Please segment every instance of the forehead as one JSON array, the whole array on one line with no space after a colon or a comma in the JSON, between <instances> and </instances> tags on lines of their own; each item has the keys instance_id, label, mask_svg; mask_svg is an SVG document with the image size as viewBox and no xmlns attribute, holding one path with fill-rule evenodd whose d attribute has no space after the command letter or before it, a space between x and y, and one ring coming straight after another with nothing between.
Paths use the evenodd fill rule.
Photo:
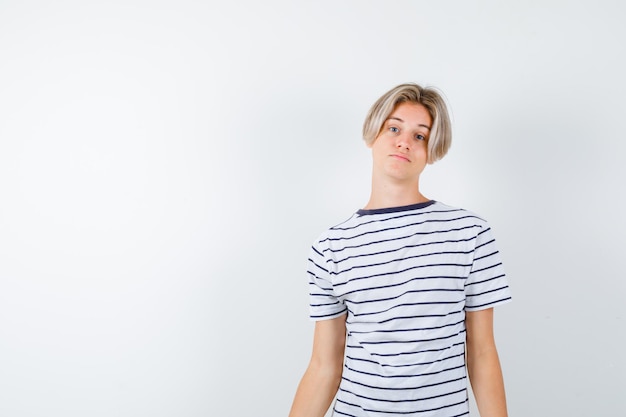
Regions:
<instances>
[{"instance_id":1,"label":"forehead","mask_svg":"<svg viewBox=\"0 0 626 417\"><path fill-rule=\"evenodd\" d=\"M423 125L430 127L432 120L430 113L422 104L409 102L403 102L398 104L390 114L387 119L388 120L392 119L401 121L410 124Z\"/></svg>"}]
</instances>

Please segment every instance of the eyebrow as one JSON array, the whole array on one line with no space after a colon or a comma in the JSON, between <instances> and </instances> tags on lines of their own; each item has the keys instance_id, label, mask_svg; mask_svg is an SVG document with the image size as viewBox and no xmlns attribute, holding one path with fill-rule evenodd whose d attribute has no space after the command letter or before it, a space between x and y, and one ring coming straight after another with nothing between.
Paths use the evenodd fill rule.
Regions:
<instances>
[{"instance_id":1,"label":"eyebrow","mask_svg":"<svg viewBox=\"0 0 626 417\"><path fill-rule=\"evenodd\" d=\"M404 123L404 120L400 119L402 118L394 117L390 117L385 121L392 120L396 120L400 122ZM431 130L431 127L426 125L420 124L417 126L422 127L423 127L429 130Z\"/></svg>"}]
</instances>

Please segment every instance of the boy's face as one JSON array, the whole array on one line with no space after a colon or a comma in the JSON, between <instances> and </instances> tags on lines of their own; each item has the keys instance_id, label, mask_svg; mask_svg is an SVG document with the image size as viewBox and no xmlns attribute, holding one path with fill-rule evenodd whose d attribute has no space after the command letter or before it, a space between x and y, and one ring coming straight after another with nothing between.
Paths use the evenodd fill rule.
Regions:
<instances>
[{"instance_id":1,"label":"boy's face","mask_svg":"<svg viewBox=\"0 0 626 417\"><path fill-rule=\"evenodd\" d=\"M379 135L370 146L372 150L374 175L381 175L399 182L415 182L419 180L419 176L425 167L428 159L427 142L432 124L432 120L427 109L421 104L405 102L397 105L384 123Z\"/></svg>"}]
</instances>

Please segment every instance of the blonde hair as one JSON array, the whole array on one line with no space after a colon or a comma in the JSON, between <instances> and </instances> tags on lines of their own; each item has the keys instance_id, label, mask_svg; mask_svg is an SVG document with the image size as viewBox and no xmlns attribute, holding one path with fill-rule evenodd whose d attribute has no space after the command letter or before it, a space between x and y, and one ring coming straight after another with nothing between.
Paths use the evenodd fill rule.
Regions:
<instances>
[{"instance_id":1,"label":"blonde hair","mask_svg":"<svg viewBox=\"0 0 626 417\"><path fill-rule=\"evenodd\" d=\"M363 138L368 146L374 142L380 133L384 123L399 104L406 102L423 105L428 111L432 119L432 125L428 141L428 163L433 163L445 156L451 144L451 123L447 107L441 92L433 87L423 87L414 83L405 83L397 86L387 92L374 103L368 112L363 125Z\"/></svg>"}]
</instances>

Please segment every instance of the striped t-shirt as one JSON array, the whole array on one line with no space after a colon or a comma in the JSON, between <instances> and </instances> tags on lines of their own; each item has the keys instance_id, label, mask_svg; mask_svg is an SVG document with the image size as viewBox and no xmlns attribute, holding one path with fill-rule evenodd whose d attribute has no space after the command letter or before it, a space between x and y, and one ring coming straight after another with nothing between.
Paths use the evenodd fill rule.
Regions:
<instances>
[{"instance_id":1,"label":"striped t-shirt","mask_svg":"<svg viewBox=\"0 0 626 417\"><path fill-rule=\"evenodd\" d=\"M347 339L343 375L334 408L334 416L461 416L469 414L465 360L465 312L489 308L509 301L511 297L497 248L491 231L485 220L466 210L451 207L435 201L386 209L359 210L349 219L323 233L311 249L308 267L310 282L310 316L315 321L334 318L346 313Z\"/></svg>"}]
</instances>

